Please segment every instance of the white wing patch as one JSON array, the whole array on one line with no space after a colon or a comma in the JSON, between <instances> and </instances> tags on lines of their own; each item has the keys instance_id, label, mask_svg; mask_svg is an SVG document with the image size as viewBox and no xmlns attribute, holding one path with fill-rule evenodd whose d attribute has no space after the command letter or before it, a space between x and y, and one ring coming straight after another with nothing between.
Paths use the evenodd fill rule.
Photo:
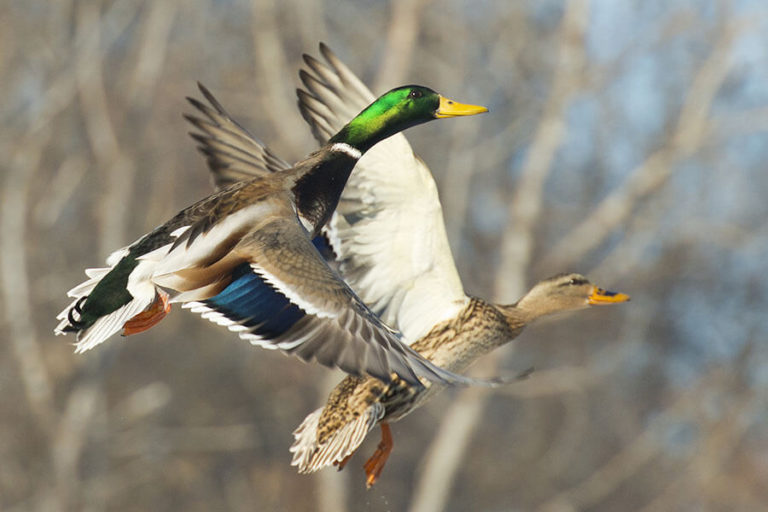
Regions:
<instances>
[{"instance_id":1,"label":"white wing patch","mask_svg":"<svg viewBox=\"0 0 768 512\"><path fill-rule=\"evenodd\" d=\"M345 187L336 211L325 231L341 265L340 272L353 289L385 322L399 329L406 340L412 342L424 335L436 324L454 317L468 302L455 266L448 242L436 185L427 166L417 157L403 134L396 134L375 145L360 158ZM367 105L375 96L325 45L320 47L326 63L313 59L306 61L309 68L302 79L307 90L299 94L301 111L312 126L314 134L320 143L342 128L349 119Z\"/></svg>"},{"instance_id":2,"label":"white wing patch","mask_svg":"<svg viewBox=\"0 0 768 512\"><path fill-rule=\"evenodd\" d=\"M142 300L135 298L127 304L121 307L112 313L100 318L90 327L80 333L76 347L75 353L81 353L91 349L101 343L114 334L121 330L124 324L133 317L143 311L151 304L154 299L154 289L151 298Z\"/></svg>"},{"instance_id":3,"label":"white wing patch","mask_svg":"<svg viewBox=\"0 0 768 512\"><path fill-rule=\"evenodd\" d=\"M337 209L326 230L333 248L339 257L341 273L360 297L380 315L383 321L400 329L407 341L412 342L429 332L436 324L454 317L468 302L455 266L448 242L436 186L427 168L415 158L403 135L397 135L378 144L363 156L350 177Z\"/></svg>"}]
</instances>

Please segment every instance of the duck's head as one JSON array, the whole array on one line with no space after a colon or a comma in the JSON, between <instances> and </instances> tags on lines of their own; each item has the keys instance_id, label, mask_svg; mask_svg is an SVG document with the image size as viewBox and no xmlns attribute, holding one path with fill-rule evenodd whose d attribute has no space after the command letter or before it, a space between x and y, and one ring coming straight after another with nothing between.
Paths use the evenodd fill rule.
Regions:
<instances>
[{"instance_id":1,"label":"duck's head","mask_svg":"<svg viewBox=\"0 0 768 512\"><path fill-rule=\"evenodd\" d=\"M428 87L416 85L409 85L393 89L378 98L351 121L338 133L330 139L329 143L346 143L364 152L377 142L410 127L436 119L442 118L475 115L489 110L485 107L460 103L444 97Z\"/></svg>"},{"instance_id":2,"label":"duck's head","mask_svg":"<svg viewBox=\"0 0 768 512\"><path fill-rule=\"evenodd\" d=\"M575 273L557 274L539 282L514 306L532 318L556 312L575 310L597 305L609 305L629 301L629 295L622 293L608 291L593 284L585 276Z\"/></svg>"}]
</instances>

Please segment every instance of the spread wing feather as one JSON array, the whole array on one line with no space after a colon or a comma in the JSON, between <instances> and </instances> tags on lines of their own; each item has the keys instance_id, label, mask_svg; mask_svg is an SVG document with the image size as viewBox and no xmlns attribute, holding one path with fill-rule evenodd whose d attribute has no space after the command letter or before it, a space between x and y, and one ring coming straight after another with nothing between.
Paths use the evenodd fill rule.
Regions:
<instances>
[{"instance_id":1,"label":"spread wing feather","mask_svg":"<svg viewBox=\"0 0 768 512\"><path fill-rule=\"evenodd\" d=\"M362 157L351 175L336 211L325 231L340 264L340 273L366 304L387 323L401 330L408 341L412 342L425 334L439 322L454 317L466 304L467 300L450 251L436 185L428 168L414 153L406 138L400 133L377 144ZM324 45L320 47L325 63L305 55L308 71L302 71L301 75L306 91L299 92L299 106L319 142L323 143L375 97L372 92Z\"/></svg>"},{"instance_id":2,"label":"spread wing feather","mask_svg":"<svg viewBox=\"0 0 768 512\"><path fill-rule=\"evenodd\" d=\"M238 333L244 339L267 348L279 349L308 361L314 359L327 366L336 366L352 374L366 373L388 382L394 372L415 385L420 385L416 374L432 380L461 384L475 384L475 380L459 376L436 367L402 343L399 334L388 327L362 302L352 290L324 261L301 227L290 219L279 218L244 237L233 252L248 263L239 266L231 283L214 297L184 305L205 317Z\"/></svg>"},{"instance_id":3,"label":"spread wing feather","mask_svg":"<svg viewBox=\"0 0 768 512\"><path fill-rule=\"evenodd\" d=\"M206 157L215 186L219 189L236 182L292 167L288 163L281 159L237 122L202 84L198 84L199 89L211 106L206 105L193 98L186 98L205 118L201 118L185 114L186 119L201 132L189 134L198 142L198 148Z\"/></svg>"}]
</instances>

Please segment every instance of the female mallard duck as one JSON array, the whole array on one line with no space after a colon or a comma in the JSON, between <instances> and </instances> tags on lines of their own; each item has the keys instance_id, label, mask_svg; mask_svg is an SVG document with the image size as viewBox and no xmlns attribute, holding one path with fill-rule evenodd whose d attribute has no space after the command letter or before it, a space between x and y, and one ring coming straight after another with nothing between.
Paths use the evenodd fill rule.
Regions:
<instances>
[{"instance_id":1,"label":"female mallard duck","mask_svg":"<svg viewBox=\"0 0 768 512\"><path fill-rule=\"evenodd\" d=\"M350 178L334 215L323 231L337 257L340 272L347 282L383 321L401 331L414 348L436 364L458 372L485 353L514 339L527 323L543 315L600 304L613 304L629 300L629 296L599 289L577 274L564 274L542 281L514 305L494 305L465 294L450 251L435 183L427 166L414 154L404 135L398 134L375 146L361 159ZM385 385L373 379L348 377L334 389L326 405L308 416L295 432L293 464L304 474L331 464L343 465L377 423L382 425L382 444L365 466L368 486L373 484L383 468L392 445L388 422L401 418L422 403L440 386L415 387L397 378ZM300 109L321 144L374 95L325 45L320 47L328 65L305 55L309 70L299 72L307 91L298 90ZM256 167L210 162L216 186L231 184L264 168L277 173L289 166L253 139L240 147L251 155Z\"/></svg>"},{"instance_id":2,"label":"female mallard duck","mask_svg":"<svg viewBox=\"0 0 768 512\"><path fill-rule=\"evenodd\" d=\"M472 382L436 367L401 342L399 336L382 323L324 261L310 241L329 220L352 169L363 154L380 141L404 129L439 118L470 115L486 112L487 108L453 102L422 86L404 86L389 91L365 108L315 152L281 174L252 171L249 178L222 189L187 208L133 244L110 255L107 268L86 270L90 279L68 292L75 301L58 316L57 334L77 333L77 353L91 349L121 329L124 335L141 332L155 325L169 312L171 302L185 303L204 317L239 333L241 337L267 348L275 348L356 374L366 373L388 381L393 372L414 385L420 385L417 376L445 382ZM257 144L236 123L216 124L219 118L230 119L209 92L200 86L211 107L190 98L191 103L209 119L187 118L202 132L195 135L213 165L249 164L249 145Z\"/></svg>"},{"instance_id":3,"label":"female mallard duck","mask_svg":"<svg viewBox=\"0 0 768 512\"><path fill-rule=\"evenodd\" d=\"M379 476L393 447L392 438L388 423L400 419L421 405L441 387L430 383L418 388L396 378L387 385L373 378L348 376L332 391L325 406L308 415L294 433L295 441L290 450L293 454L292 465L297 465L300 473L310 473L332 464L342 468L376 424L381 424L382 439L375 453L364 465L367 477L366 483L369 488ZM518 303L510 305L492 304L478 298L468 297L468 302L455 317L438 323L426 334L411 344L412 348L437 365L454 372L460 372L481 356L515 339L527 324L540 317L553 313L580 309L588 306L613 304L630 300L627 295L604 290L593 285L584 277L578 274L561 274L538 282Z\"/></svg>"}]
</instances>

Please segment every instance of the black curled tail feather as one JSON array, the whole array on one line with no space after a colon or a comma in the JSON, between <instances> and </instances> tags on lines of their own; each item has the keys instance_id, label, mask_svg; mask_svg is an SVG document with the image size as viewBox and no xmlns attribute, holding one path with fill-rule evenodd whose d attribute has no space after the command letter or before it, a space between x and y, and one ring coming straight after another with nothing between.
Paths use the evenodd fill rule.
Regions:
<instances>
[{"instance_id":1,"label":"black curled tail feather","mask_svg":"<svg viewBox=\"0 0 768 512\"><path fill-rule=\"evenodd\" d=\"M78 299L68 312L67 317L69 324L63 328L63 331L68 332L76 332L82 330L87 327L86 322L82 321L82 306L88 297L87 295ZM79 318L75 320L74 314L76 313Z\"/></svg>"}]
</instances>

